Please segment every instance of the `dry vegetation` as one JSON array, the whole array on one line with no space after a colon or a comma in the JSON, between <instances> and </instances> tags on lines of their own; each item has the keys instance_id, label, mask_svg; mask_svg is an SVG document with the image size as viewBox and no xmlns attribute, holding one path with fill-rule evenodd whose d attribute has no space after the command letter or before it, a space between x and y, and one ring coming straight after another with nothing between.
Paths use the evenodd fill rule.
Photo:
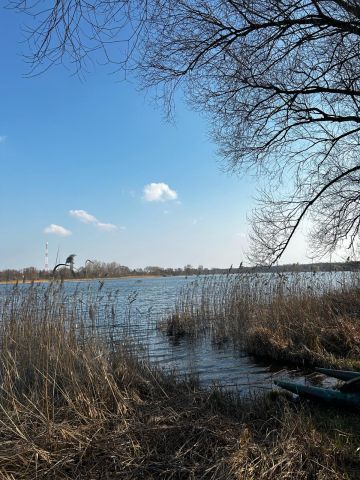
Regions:
<instances>
[{"instance_id":1,"label":"dry vegetation","mask_svg":"<svg viewBox=\"0 0 360 480\"><path fill-rule=\"evenodd\" d=\"M203 334L209 334L215 344L227 342L254 355L301 366L329 366L343 368L360 368L360 289L357 275L344 273L342 277L338 274L296 275L273 275L269 274L216 276L199 280L186 287L181 294L174 312L171 317L160 323L160 327L170 335L196 337Z\"/></svg>"},{"instance_id":2,"label":"dry vegetation","mask_svg":"<svg viewBox=\"0 0 360 480\"><path fill-rule=\"evenodd\" d=\"M360 474L358 415L333 412L329 415L311 407L295 405L282 395L273 395L248 401L218 390L202 391L192 382L178 381L175 377L156 370L136 356L136 347L112 335L112 308L104 309L102 315L107 327L100 336L96 335L99 309L91 302L100 300L98 294L88 297L78 292L68 296L60 285L17 287L0 298L0 383L0 478L8 480L23 479L180 479L304 479L358 479Z\"/></svg>"}]
</instances>

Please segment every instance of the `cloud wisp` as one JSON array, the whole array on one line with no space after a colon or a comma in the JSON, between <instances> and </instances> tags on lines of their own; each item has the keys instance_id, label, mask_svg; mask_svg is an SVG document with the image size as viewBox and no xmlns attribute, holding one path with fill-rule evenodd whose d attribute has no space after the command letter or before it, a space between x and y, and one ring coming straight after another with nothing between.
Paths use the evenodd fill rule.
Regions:
<instances>
[{"instance_id":1,"label":"cloud wisp","mask_svg":"<svg viewBox=\"0 0 360 480\"><path fill-rule=\"evenodd\" d=\"M93 215L89 213L84 210L79 209L77 210L70 210L69 212L70 216L71 216L77 219L83 223L89 224L90 223L96 223L98 222L97 218Z\"/></svg>"},{"instance_id":2,"label":"cloud wisp","mask_svg":"<svg viewBox=\"0 0 360 480\"><path fill-rule=\"evenodd\" d=\"M97 222L95 225L98 229L106 231L113 231L117 229L117 226L113 224L109 223L107 223Z\"/></svg>"},{"instance_id":3,"label":"cloud wisp","mask_svg":"<svg viewBox=\"0 0 360 480\"><path fill-rule=\"evenodd\" d=\"M78 210L71 210L69 211L69 215L83 223L87 224L91 224L97 228L97 229L110 232L118 229L117 225L110 223L105 223L100 221L93 215L86 211L81 209L76 209Z\"/></svg>"},{"instance_id":4,"label":"cloud wisp","mask_svg":"<svg viewBox=\"0 0 360 480\"><path fill-rule=\"evenodd\" d=\"M169 187L166 183L160 182L158 183L152 183L145 185L143 191L144 195L144 199L149 202L162 202L176 200L178 196L177 192Z\"/></svg>"},{"instance_id":5,"label":"cloud wisp","mask_svg":"<svg viewBox=\"0 0 360 480\"><path fill-rule=\"evenodd\" d=\"M72 235L72 232L64 227L55 224L51 224L44 229L44 233L48 234L52 234L65 237L68 236Z\"/></svg>"}]
</instances>

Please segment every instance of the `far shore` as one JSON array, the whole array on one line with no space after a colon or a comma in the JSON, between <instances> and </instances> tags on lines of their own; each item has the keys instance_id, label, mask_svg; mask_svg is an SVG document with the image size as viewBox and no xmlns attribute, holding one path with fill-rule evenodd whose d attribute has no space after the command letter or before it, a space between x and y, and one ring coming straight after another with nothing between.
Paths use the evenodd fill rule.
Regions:
<instances>
[{"instance_id":1,"label":"far shore","mask_svg":"<svg viewBox=\"0 0 360 480\"><path fill-rule=\"evenodd\" d=\"M123 280L131 278L143 279L150 278L159 278L168 276L160 275L125 275L127 276L111 277L105 277L83 278L67 278L62 280L65 282L79 282L94 281L99 280L97 281L114 280ZM26 279L25 281L21 280L0 281L0 285L12 285L21 284L42 283L50 283L55 280L61 280L59 279Z\"/></svg>"},{"instance_id":2,"label":"far shore","mask_svg":"<svg viewBox=\"0 0 360 480\"><path fill-rule=\"evenodd\" d=\"M121 280L134 278L139 279L169 277L181 277L205 275L228 275L229 273L236 274L260 274L264 273L269 274L302 273L312 273L351 272L360 272L360 262L325 263L303 264L290 264L275 266L240 267L236 269L228 268L218 268L199 270L194 268L189 271L184 270L174 273L168 270L160 269L160 273L151 273L147 274L141 273L133 273L126 275L94 277L82 277L64 278L63 282L82 282L98 280L98 281L111 280ZM19 283L27 284L30 283L48 283L57 280L62 280L58 276L56 279L52 278L48 278L8 280L0 280L0 285L11 285Z\"/></svg>"}]
</instances>

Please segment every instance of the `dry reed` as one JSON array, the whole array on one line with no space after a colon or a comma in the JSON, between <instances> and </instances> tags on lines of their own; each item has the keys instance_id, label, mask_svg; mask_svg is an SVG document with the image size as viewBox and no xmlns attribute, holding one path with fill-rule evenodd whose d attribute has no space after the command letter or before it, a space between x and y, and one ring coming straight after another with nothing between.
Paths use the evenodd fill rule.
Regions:
<instances>
[{"instance_id":1,"label":"dry reed","mask_svg":"<svg viewBox=\"0 0 360 480\"><path fill-rule=\"evenodd\" d=\"M201 391L193 384L182 381L153 368L147 362L139 359L129 343L112 335L112 308L103 312L102 321L108 327L97 334L98 311L101 306L91 303L99 297L86 297L80 292L69 295L57 284L45 288L18 288L0 297L0 479L32 479L206 479L272 480L279 479L359 479L360 465L357 450L359 442L357 415L333 413L326 417L318 410L294 405L280 394L248 401L219 390Z\"/></svg>"},{"instance_id":2,"label":"dry reed","mask_svg":"<svg viewBox=\"0 0 360 480\"><path fill-rule=\"evenodd\" d=\"M251 354L301 366L307 365L328 366L343 368L360 368L360 291L357 275L338 274L296 275L246 274L219 276L197 280L183 290L172 315L158 325L171 336L187 336L195 338L199 335L209 334L215 344L228 343Z\"/></svg>"}]
</instances>

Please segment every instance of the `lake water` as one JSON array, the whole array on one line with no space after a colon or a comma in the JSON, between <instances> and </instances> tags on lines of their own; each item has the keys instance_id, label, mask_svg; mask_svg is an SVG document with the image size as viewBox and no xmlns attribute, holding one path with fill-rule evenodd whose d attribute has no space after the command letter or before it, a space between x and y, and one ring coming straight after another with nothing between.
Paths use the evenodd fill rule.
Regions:
<instances>
[{"instance_id":1,"label":"lake water","mask_svg":"<svg viewBox=\"0 0 360 480\"><path fill-rule=\"evenodd\" d=\"M148 356L150 361L162 368L175 371L180 375L195 374L204 387L215 384L241 391L244 395L272 389L274 379L287 379L296 377L297 381L308 382L303 372L280 369L275 365L258 363L252 356L240 353L229 346L215 347L207 337L192 342L184 338L175 341L156 328L157 322L172 312L181 288L194 281L194 277L161 277L139 279L135 278L109 279L102 282L95 280L87 282L66 282L63 287L69 299L76 290L79 301L79 312L84 305L83 317L89 317L89 297L93 297L95 305L100 305L100 311L96 311L95 328L100 331L104 326L101 319L105 316L112 317L114 335L131 338L144 347L144 355ZM13 287L2 285L0 289L0 294ZM18 288L29 288L26 284ZM91 318L88 318L87 323L91 323ZM105 326L109 329L109 321ZM39 288L47 288L43 285Z\"/></svg>"}]
</instances>

